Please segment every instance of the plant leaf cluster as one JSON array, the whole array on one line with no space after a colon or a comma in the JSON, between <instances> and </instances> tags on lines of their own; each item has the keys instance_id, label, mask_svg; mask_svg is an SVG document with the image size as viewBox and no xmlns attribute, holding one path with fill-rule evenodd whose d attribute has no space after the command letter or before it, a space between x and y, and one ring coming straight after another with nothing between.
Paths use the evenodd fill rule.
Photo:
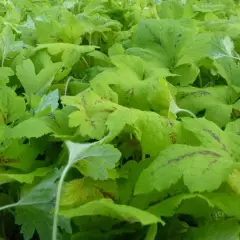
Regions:
<instances>
[{"instance_id":1,"label":"plant leaf cluster","mask_svg":"<svg viewBox=\"0 0 240 240\"><path fill-rule=\"evenodd\" d=\"M116 240L120 239L153 240L161 239L172 240L240 240L240 93L240 23L239 1L229 0L162 0L114 0L44 0L40 1L24 0L2 0L0 4L0 239L47 240Z\"/></svg>"}]
</instances>

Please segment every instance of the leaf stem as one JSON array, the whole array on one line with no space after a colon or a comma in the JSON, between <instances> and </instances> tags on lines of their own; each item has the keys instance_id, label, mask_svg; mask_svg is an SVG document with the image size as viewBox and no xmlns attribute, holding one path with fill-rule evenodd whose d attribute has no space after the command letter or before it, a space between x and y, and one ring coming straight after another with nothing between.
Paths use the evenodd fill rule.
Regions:
<instances>
[{"instance_id":1,"label":"leaf stem","mask_svg":"<svg viewBox=\"0 0 240 240\"><path fill-rule=\"evenodd\" d=\"M84 57L82 57L83 61L85 64L88 69L90 67L88 63Z\"/></svg>"},{"instance_id":2,"label":"leaf stem","mask_svg":"<svg viewBox=\"0 0 240 240\"><path fill-rule=\"evenodd\" d=\"M191 111L184 109L180 109L182 113L183 112L187 113L194 118L196 118L196 117Z\"/></svg>"},{"instance_id":3,"label":"leaf stem","mask_svg":"<svg viewBox=\"0 0 240 240\"><path fill-rule=\"evenodd\" d=\"M58 217L60 205L60 200L62 188L64 182L65 176L66 178L67 173L71 166L71 164L68 164L63 171L60 179L58 184L56 200L54 212L53 224L52 235L52 240L57 240L57 236L58 222Z\"/></svg>"},{"instance_id":4,"label":"leaf stem","mask_svg":"<svg viewBox=\"0 0 240 240\"><path fill-rule=\"evenodd\" d=\"M91 47L92 43L92 32L90 32L89 40L89 44Z\"/></svg>"},{"instance_id":5,"label":"leaf stem","mask_svg":"<svg viewBox=\"0 0 240 240\"><path fill-rule=\"evenodd\" d=\"M6 210L6 209L15 207L19 205L18 203L14 203L12 204L11 204L0 207L0 211Z\"/></svg>"},{"instance_id":6,"label":"leaf stem","mask_svg":"<svg viewBox=\"0 0 240 240\"><path fill-rule=\"evenodd\" d=\"M65 87L64 94L65 97L67 94L69 84L72 79L73 79L71 75L67 80Z\"/></svg>"},{"instance_id":7,"label":"leaf stem","mask_svg":"<svg viewBox=\"0 0 240 240\"><path fill-rule=\"evenodd\" d=\"M201 71L199 74L199 79L200 87L202 88L203 87L203 83L201 75Z\"/></svg>"}]
</instances>

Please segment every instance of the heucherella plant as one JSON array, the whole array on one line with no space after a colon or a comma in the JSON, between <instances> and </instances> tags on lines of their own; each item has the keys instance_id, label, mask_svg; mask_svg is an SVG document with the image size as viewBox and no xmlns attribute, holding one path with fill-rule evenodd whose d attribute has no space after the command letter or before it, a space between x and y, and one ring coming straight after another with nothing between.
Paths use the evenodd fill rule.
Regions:
<instances>
[{"instance_id":1,"label":"heucherella plant","mask_svg":"<svg viewBox=\"0 0 240 240\"><path fill-rule=\"evenodd\" d=\"M212 0L208 1L188 0L126 0L122 1L100 0L45 0L41 1L21 0L5 0L0 2L0 239L47 240L116 240L120 239L147 240L215 240L240 239L240 164L240 95L239 0Z\"/></svg>"}]
</instances>

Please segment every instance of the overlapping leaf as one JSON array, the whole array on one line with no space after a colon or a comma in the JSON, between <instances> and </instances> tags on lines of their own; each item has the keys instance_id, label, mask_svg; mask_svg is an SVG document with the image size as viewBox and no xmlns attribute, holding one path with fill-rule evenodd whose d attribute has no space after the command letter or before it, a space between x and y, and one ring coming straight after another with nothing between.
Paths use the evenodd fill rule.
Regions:
<instances>
[{"instance_id":1,"label":"overlapping leaf","mask_svg":"<svg viewBox=\"0 0 240 240\"><path fill-rule=\"evenodd\" d=\"M31 184L34 180L35 178L39 177L43 177L49 173L52 169L50 168L39 168L34 171L29 173L22 173L18 171L14 170L4 171L2 168L0 171L0 180L1 184L10 182L15 181L17 181L21 183L27 183Z\"/></svg>"},{"instance_id":2,"label":"overlapping leaf","mask_svg":"<svg viewBox=\"0 0 240 240\"><path fill-rule=\"evenodd\" d=\"M190 192L196 192L213 191L220 187L223 181L226 181L233 169L233 160L223 151L209 148L197 147L193 147L185 145L173 145L162 151L159 155L146 170L143 171L136 185L135 194L148 193L155 189L160 192L171 187L171 185L175 184L183 178L184 183L188 188Z\"/></svg>"},{"instance_id":3,"label":"overlapping leaf","mask_svg":"<svg viewBox=\"0 0 240 240\"><path fill-rule=\"evenodd\" d=\"M69 165L74 165L80 172L86 176L90 176L92 178L96 180L101 179L99 180L104 180L108 179L108 169L114 169L115 165L120 159L121 153L111 145L104 144L102 145L98 143L94 144L81 144L75 143L68 141L67 145L69 152L69 162L68 160Z\"/></svg>"},{"instance_id":4,"label":"overlapping leaf","mask_svg":"<svg viewBox=\"0 0 240 240\"><path fill-rule=\"evenodd\" d=\"M184 22L167 19L169 20L145 20L139 25L134 44L135 48L129 49L128 52L132 54L140 56L148 62L156 66L169 68L174 73L179 72L173 68L175 68L186 64L191 66L193 64L204 58L209 50L211 38L209 34L203 33L198 33L198 30L194 24L194 22ZM181 84L191 83L195 81L196 75L191 67L185 67L184 74L188 78L190 73L193 76L186 81L182 80ZM192 68L196 68L196 66Z\"/></svg>"},{"instance_id":5,"label":"overlapping leaf","mask_svg":"<svg viewBox=\"0 0 240 240\"><path fill-rule=\"evenodd\" d=\"M45 239L50 239L51 237L52 225L52 215L51 211L52 209L52 205L50 204L39 204L31 206L26 206L18 207L16 210L16 216L15 220L16 224L21 225L21 232L26 240L27 240L31 239L35 232L36 230L38 233L40 238ZM59 220L59 227L64 230L65 230L69 233L71 233L71 228L70 223L67 219L63 218L62 217L60 222Z\"/></svg>"},{"instance_id":6,"label":"overlapping leaf","mask_svg":"<svg viewBox=\"0 0 240 240\"><path fill-rule=\"evenodd\" d=\"M92 138L101 138L108 129L112 135L116 136L124 130L126 126L131 126L130 130L142 144L143 153L146 154L156 155L159 151L167 146L180 140L180 125L177 121L170 120L155 113L147 112L134 109L126 108L106 100L100 97L91 91L87 90L82 94L76 97L64 97L63 102L68 105L75 106L80 110L74 112L69 116L70 120L70 126L75 127L80 126L80 134L87 135Z\"/></svg>"},{"instance_id":7,"label":"overlapping leaf","mask_svg":"<svg viewBox=\"0 0 240 240\"><path fill-rule=\"evenodd\" d=\"M202 89L193 87L180 88L177 95L177 104L182 108L187 109L197 115L203 112L205 118L216 123L219 127L223 127L230 121L233 108L233 104L238 97L238 93L231 88L229 88L226 86L219 86L217 87L211 87Z\"/></svg>"},{"instance_id":8,"label":"overlapping leaf","mask_svg":"<svg viewBox=\"0 0 240 240\"><path fill-rule=\"evenodd\" d=\"M238 196L225 193L211 193L209 194L180 194L176 196L167 199L150 207L148 211L159 216L172 216L177 213L182 214L190 214L197 217L207 217L214 216L219 210L224 215L232 217L239 219L240 213L237 208L237 204L239 204L240 197Z\"/></svg>"},{"instance_id":9,"label":"overlapping leaf","mask_svg":"<svg viewBox=\"0 0 240 240\"><path fill-rule=\"evenodd\" d=\"M8 124L17 120L23 116L25 112L25 103L23 98L19 96L16 95L16 94L11 88L7 87L3 87L1 88L0 89L0 97L1 95L0 102L0 124Z\"/></svg>"},{"instance_id":10,"label":"overlapping leaf","mask_svg":"<svg viewBox=\"0 0 240 240\"><path fill-rule=\"evenodd\" d=\"M26 93L29 97L33 94L39 93L43 93L51 84L54 79L55 75L62 65L62 63L54 63L49 66L48 66L43 69L37 74L36 74L34 65L30 59L29 59L22 61L22 64L17 66L17 75L21 83L24 88Z\"/></svg>"},{"instance_id":11,"label":"overlapping leaf","mask_svg":"<svg viewBox=\"0 0 240 240\"><path fill-rule=\"evenodd\" d=\"M8 0L0 2L0 181L2 185L0 191L0 223L0 238L16 238L48 240L66 239L143 239L147 240L162 239L209 239L214 240L237 239L239 234L240 173L239 168L240 145L239 136L240 97L239 90L239 7L236 0L213 0L209 1L185 0L154 1L150 0L124 1L88 0L52 1ZM161 215L166 219L166 226L161 225ZM63 170L52 169L63 166ZM53 213L55 199L55 216ZM71 233L70 219L73 227ZM63 142L67 140L67 147Z\"/></svg>"},{"instance_id":12,"label":"overlapping leaf","mask_svg":"<svg viewBox=\"0 0 240 240\"><path fill-rule=\"evenodd\" d=\"M211 122L206 120L207 119L195 119L195 121L189 118L187 120L187 118L183 120L183 128L192 133L187 137L189 138L185 138L185 142L190 145L195 142L193 140L195 137L200 142L199 144L205 147L211 148L218 149L221 151L223 151L227 154L229 154L229 157L239 162L238 137L233 134L226 132L222 131L218 126Z\"/></svg>"},{"instance_id":13,"label":"overlapping leaf","mask_svg":"<svg viewBox=\"0 0 240 240\"><path fill-rule=\"evenodd\" d=\"M104 198L104 196L112 196L112 198L116 198L117 187L114 181L110 180L102 182L103 181L93 181L89 178L84 178L86 179L80 179L74 180L70 182L65 183L64 186L60 204L64 207L72 207L84 204L91 201L99 199Z\"/></svg>"},{"instance_id":14,"label":"overlapping leaf","mask_svg":"<svg viewBox=\"0 0 240 240\"><path fill-rule=\"evenodd\" d=\"M68 210L63 210L59 213L64 216L71 217L95 215L107 216L124 221L130 222L132 223L136 222L140 222L143 225L147 225L160 222L163 223L160 218L158 218L151 214L132 207L130 206L122 205L118 205L109 199L99 199L101 200L96 200L88 203L82 206Z\"/></svg>"},{"instance_id":15,"label":"overlapping leaf","mask_svg":"<svg viewBox=\"0 0 240 240\"><path fill-rule=\"evenodd\" d=\"M231 239L233 240L238 238L240 230L238 223L234 219L230 219L228 220L223 220L209 223L199 227L200 228L195 229L191 229L186 237L186 239L207 240L218 240Z\"/></svg>"}]
</instances>

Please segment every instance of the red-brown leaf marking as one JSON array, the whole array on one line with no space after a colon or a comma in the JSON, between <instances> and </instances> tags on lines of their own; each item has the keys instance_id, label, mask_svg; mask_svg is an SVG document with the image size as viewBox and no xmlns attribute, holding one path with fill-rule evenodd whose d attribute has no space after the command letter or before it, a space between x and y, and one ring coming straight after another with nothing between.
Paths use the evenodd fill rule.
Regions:
<instances>
[{"instance_id":1,"label":"red-brown leaf marking","mask_svg":"<svg viewBox=\"0 0 240 240\"><path fill-rule=\"evenodd\" d=\"M222 143L220 137L215 134L215 133L208 129L204 129L202 130L210 134L218 143L222 145L222 149L227 152L228 152L227 148L226 148L225 144Z\"/></svg>"},{"instance_id":2,"label":"red-brown leaf marking","mask_svg":"<svg viewBox=\"0 0 240 240\"><path fill-rule=\"evenodd\" d=\"M214 164L217 163L217 159L216 159L212 161L208 164L208 168L207 168L203 171L204 175L208 170L209 172L210 167Z\"/></svg>"},{"instance_id":3,"label":"red-brown leaf marking","mask_svg":"<svg viewBox=\"0 0 240 240\"><path fill-rule=\"evenodd\" d=\"M206 155L204 156L208 155L213 157L217 157L220 158L221 156L220 154L207 150L203 151L199 151L188 153L185 154L173 159L169 160L168 159L168 164L170 164L178 162L184 159L189 157L193 157L199 154L200 155Z\"/></svg>"}]
</instances>

